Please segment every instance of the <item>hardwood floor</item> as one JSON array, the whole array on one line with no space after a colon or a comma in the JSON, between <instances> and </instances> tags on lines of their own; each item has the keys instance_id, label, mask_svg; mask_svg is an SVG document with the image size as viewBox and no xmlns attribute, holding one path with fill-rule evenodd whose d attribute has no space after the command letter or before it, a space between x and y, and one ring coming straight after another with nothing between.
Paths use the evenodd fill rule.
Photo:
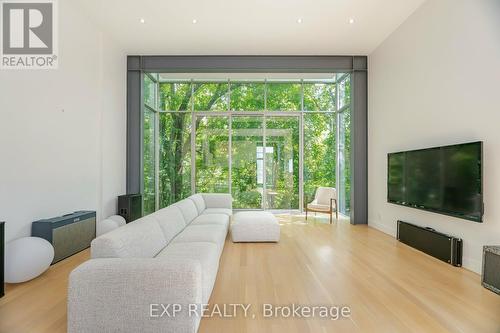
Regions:
<instances>
[{"instance_id":1,"label":"hardwood floor","mask_svg":"<svg viewBox=\"0 0 500 333\"><path fill-rule=\"evenodd\" d=\"M228 237L221 260L218 276L210 302L211 306L235 303L251 304L249 318L242 317L242 310L236 318L203 318L198 332L419 332L500 332L500 297L481 287L478 274L448 265L399 243L393 238L367 226L353 226L342 220L329 225L327 216L312 218L306 223L302 216L279 215L281 227L281 239L278 244L264 243L259 244L231 243ZM90 256L87 250L53 266L39 278L23 284L7 285L6 296L0 300L0 333L35 332L66 332L66 296L67 278L70 271ZM329 306L349 306L351 313L350 317L334 321L323 318L262 318L261 307L263 303L276 305Z\"/></svg>"},{"instance_id":2,"label":"hardwood floor","mask_svg":"<svg viewBox=\"0 0 500 333\"><path fill-rule=\"evenodd\" d=\"M6 295L0 299L0 333L19 333L66 332L66 304L68 277L70 272L77 266L90 258L90 250L88 249L69 258L59 262L50 267L46 272L37 278L27 282L19 284L6 284Z\"/></svg>"}]
</instances>

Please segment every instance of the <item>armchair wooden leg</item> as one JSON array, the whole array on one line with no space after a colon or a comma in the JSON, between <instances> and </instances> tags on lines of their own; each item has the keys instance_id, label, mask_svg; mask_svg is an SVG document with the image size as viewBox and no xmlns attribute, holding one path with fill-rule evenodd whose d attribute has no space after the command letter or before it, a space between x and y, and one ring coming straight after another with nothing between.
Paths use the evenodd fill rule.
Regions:
<instances>
[{"instance_id":1,"label":"armchair wooden leg","mask_svg":"<svg viewBox=\"0 0 500 333\"><path fill-rule=\"evenodd\" d=\"M306 221L308 216L308 211L306 206L305 213L306 213L305 217Z\"/></svg>"},{"instance_id":2,"label":"armchair wooden leg","mask_svg":"<svg viewBox=\"0 0 500 333\"><path fill-rule=\"evenodd\" d=\"M334 199L335 205L336 220L338 221L338 203L337 199Z\"/></svg>"},{"instance_id":3,"label":"armchair wooden leg","mask_svg":"<svg viewBox=\"0 0 500 333\"><path fill-rule=\"evenodd\" d=\"M332 224L332 211L330 211L330 224Z\"/></svg>"}]
</instances>

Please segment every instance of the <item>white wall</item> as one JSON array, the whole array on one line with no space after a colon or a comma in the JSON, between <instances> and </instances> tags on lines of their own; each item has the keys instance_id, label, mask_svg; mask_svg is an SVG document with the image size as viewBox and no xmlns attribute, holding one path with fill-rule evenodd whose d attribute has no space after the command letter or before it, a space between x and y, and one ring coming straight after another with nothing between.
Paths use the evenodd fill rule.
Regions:
<instances>
[{"instance_id":1,"label":"white wall","mask_svg":"<svg viewBox=\"0 0 500 333\"><path fill-rule=\"evenodd\" d=\"M500 0L428 0L384 42L369 57L369 225L394 236L396 232L396 220L400 219L461 237L464 241L464 267L480 273L481 266L482 246L488 244L500 244ZM480 224L446 216L393 205L386 202L387 180L387 152L464 142L475 140L484 140L484 196L485 208L484 223Z\"/></svg>"},{"instance_id":2,"label":"white wall","mask_svg":"<svg viewBox=\"0 0 500 333\"><path fill-rule=\"evenodd\" d=\"M102 67L101 114L101 160L101 180L100 178L101 191L100 202L101 218L105 218L117 213L117 196L126 193L126 122L127 118L126 113L126 56L122 49L115 46L107 39L102 35Z\"/></svg>"},{"instance_id":3,"label":"white wall","mask_svg":"<svg viewBox=\"0 0 500 333\"><path fill-rule=\"evenodd\" d=\"M6 241L30 234L31 221L51 217L77 210L97 210L98 217L106 217L116 212L116 196L125 192L126 102L126 57L117 46L70 1L59 1L59 70L0 71L0 220L6 221Z\"/></svg>"}]
</instances>

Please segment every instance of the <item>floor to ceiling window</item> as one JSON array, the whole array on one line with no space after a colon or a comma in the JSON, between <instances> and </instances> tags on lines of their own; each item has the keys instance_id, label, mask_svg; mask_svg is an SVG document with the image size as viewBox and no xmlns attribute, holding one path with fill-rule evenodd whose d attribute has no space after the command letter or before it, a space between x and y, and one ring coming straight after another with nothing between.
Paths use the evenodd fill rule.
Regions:
<instances>
[{"instance_id":1,"label":"floor to ceiling window","mask_svg":"<svg viewBox=\"0 0 500 333\"><path fill-rule=\"evenodd\" d=\"M317 186L328 186L337 188L339 196L339 208L342 213L348 214L350 205L350 74L331 74L320 79L300 78L247 80L228 78L213 80L177 79L171 74L144 73L143 158L143 178L144 212L148 213L171 204L194 193L207 192L232 193L235 209L254 209L293 210L300 209L313 195Z\"/></svg>"},{"instance_id":2,"label":"floor to ceiling window","mask_svg":"<svg viewBox=\"0 0 500 333\"><path fill-rule=\"evenodd\" d=\"M156 112L159 125L158 135L156 141L158 146L157 151L156 172L158 181L157 194L157 208L163 208L190 195L191 193L191 164L192 158L191 154L192 148L191 144L192 128L192 115L190 111L191 91L191 84L188 82L166 82L157 85L159 100L159 110L173 110L176 112Z\"/></svg>"},{"instance_id":3,"label":"floor to ceiling window","mask_svg":"<svg viewBox=\"0 0 500 333\"><path fill-rule=\"evenodd\" d=\"M339 91L338 98L338 109L346 111L337 113L338 125L338 167L337 186L339 190L339 208L342 213L346 214L350 212L350 208L351 168L351 143L351 124L350 101L351 92L350 91L350 75L344 75L339 78L337 87Z\"/></svg>"},{"instance_id":4,"label":"floor to ceiling window","mask_svg":"<svg viewBox=\"0 0 500 333\"><path fill-rule=\"evenodd\" d=\"M155 168L155 147L157 146L155 143L155 121L156 115L155 110L157 109L156 104L156 83L149 76L145 76L143 89L144 93L144 105L143 128L143 184L144 188L143 195L143 208L145 212L150 212L155 210L156 185Z\"/></svg>"}]
</instances>

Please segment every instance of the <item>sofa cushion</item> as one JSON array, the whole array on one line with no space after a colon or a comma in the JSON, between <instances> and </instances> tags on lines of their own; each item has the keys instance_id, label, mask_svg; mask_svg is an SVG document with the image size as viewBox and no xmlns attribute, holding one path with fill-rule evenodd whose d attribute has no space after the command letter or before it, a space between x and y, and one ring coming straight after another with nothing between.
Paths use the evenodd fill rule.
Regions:
<instances>
[{"instance_id":1,"label":"sofa cushion","mask_svg":"<svg viewBox=\"0 0 500 333\"><path fill-rule=\"evenodd\" d=\"M200 195L204 196L203 197L205 204L207 208L223 208L232 209L232 197L230 194L224 193L205 193Z\"/></svg>"},{"instance_id":2,"label":"sofa cushion","mask_svg":"<svg viewBox=\"0 0 500 333\"><path fill-rule=\"evenodd\" d=\"M162 229L164 235L167 242L168 243L179 233L186 227L186 224L182 213L178 207L173 206L169 206L158 211L150 215L151 217L155 218Z\"/></svg>"},{"instance_id":3,"label":"sofa cushion","mask_svg":"<svg viewBox=\"0 0 500 333\"><path fill-rule=\"evenodd\" d=\"M189 199L191 199L193 201L197 208L198 214L201 214L205 209L206 208L205 201L202 195L200 194L196 194L189 197Z\"/></svg>"},{"instance_id":4,"label":"sofa cushion","mask_svg":"<svg viewBox=\"0 0 500 333\"><path fill-rule=\"evenodd\" d=\"M219 249L219 256L222 251L227 233L226 227L219 225L191 225L186 227L182 232L173 239L172 243L200 242L209 242L213 243L217 245Z\"/></svg>"},{"instance_id":5,"label":"sofa cushion","mask_svg":"<svg viewBox=\"0 0 500 333\"><path fill-rule=\"evenodd\" d=\"M183 243L179 243L174 243L169 245L157 255L158 260L173 259L178 259L183 261L190 260L196 260L201 264L202 272L202 302L207 304L215 282L219 263L219 253L218 247L216 244L208 242L195 242Z\"/></svg>"},{"instance_id":6,"label":"sofa cushion","mask_svg":"<svg viewBox=\"0 0 500 333\"><path fill-rule=\"evenodd\" d=\"M186 224L187 224L191 223L194 218L198 216L198 211L196 206L193 201L193 200L188 199L184 199L172 205L179 208L184 218Z\"/></svg>"},{"instance_id":7,"label":"sofa cushion","mask_svg":"<svg viewBox=\"0 0 500 333\"><path fill-rule=\"evenodd\" d=\"M168 244L156 219L150 216L146 216L98 237L91 242L91 254L92 258L153 258Z\"/></svg>"},{"instance_id":8,"label":"sofa cushion","mask_svg":"<svg viewBox=\"0 0 500 333\"><path fill-rule=\"evenodd\" d=\"M329 205L331 199L336 199L337 197L336 189L335 188L327 187L318 187L315 194L315 200L317 204L322 205Z\"/></svg>"},{"instance_id":9,"label":"sofa cushion","mask_svg":"<svg viewBox=\"0 0 500 333\"><path fill-rule=\"evenodd\" d=\"M330 205L326 205L318 204L314 201L311 203L307 204L307 208L313 210L319 210L329 212L330 210Z\"/></svg>"},{"instance_id":10,"label":"sofa cushion","mask_svg":"<svg viewBox=\"0 0 500 333\"><path fill-rule=\"evenodd\" d=\"M229 217L225 214L204 214L197 217L192 221L191 225L212 225L210 224L226 226L224 227L228 228L229 224Z\"/></svg>"},{"instance_id":11,"label":"sofa cushion","mask_svg":"<svg viewBox=\"0 0 500 333\"><path fill-rule=\"evenodd\" d=\"M202 214L224 214L228 216L232 216L232 210L227 208L208 208L204 210Z\"/></svg>"}]
</instances>

